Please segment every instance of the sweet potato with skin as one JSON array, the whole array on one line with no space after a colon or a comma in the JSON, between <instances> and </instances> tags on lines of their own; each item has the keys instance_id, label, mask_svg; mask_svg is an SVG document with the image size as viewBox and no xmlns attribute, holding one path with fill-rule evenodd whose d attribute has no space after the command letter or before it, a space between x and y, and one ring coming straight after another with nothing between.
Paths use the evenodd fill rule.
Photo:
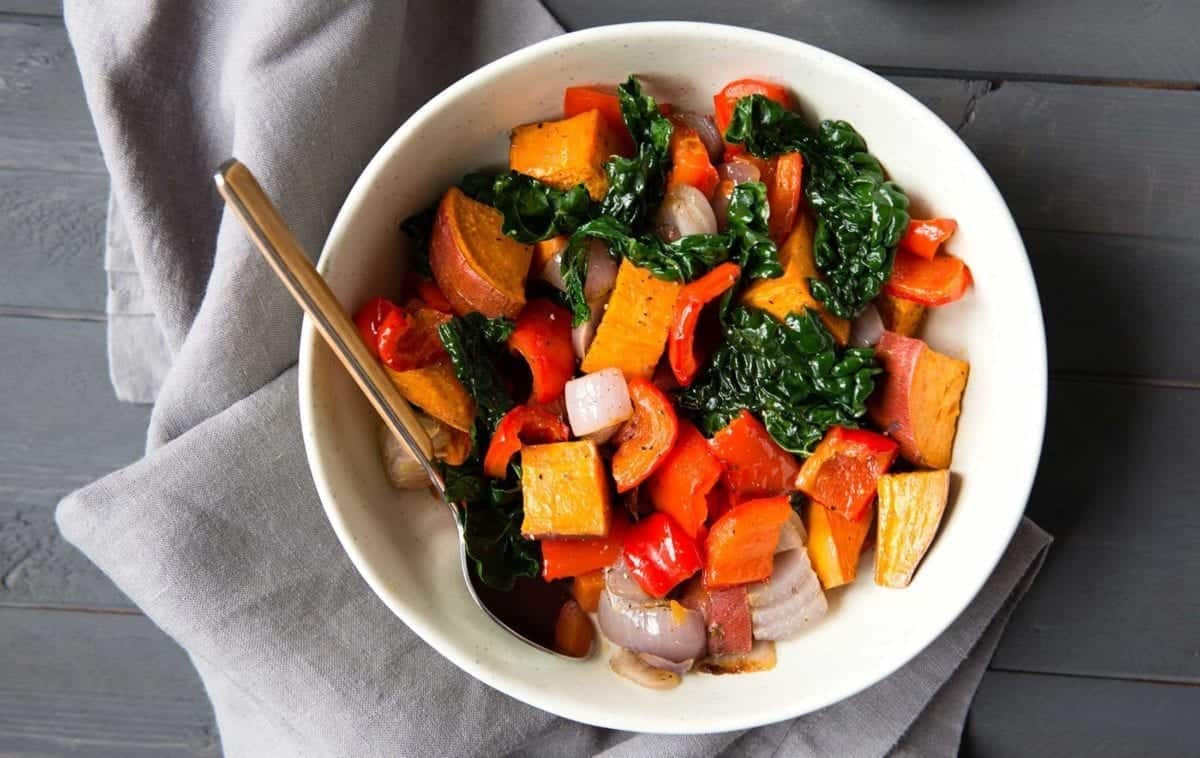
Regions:
<instances>
[{"instance_id":1,"label":"sweet potato with skin","mask_svg":"<svg viewBox=\"0 0 1200 758\"><path fill-rule=\"evenodd\" d=\"M404 371L387 370L390 379L407 401L417 406L436 419L455 429L468 432L472 429L475 415L475 404L465 387L460 383L448 358L444 358L426 367Z\"/></svg>"},{"instance_id":2,"label":"sweet potato with skin","mask_svg":"<svg viewBox=\"0 0 1200 758\"><path fill-rule=\"evenodd\" d=\"M917 335L923 323L928 310L926 306L916 302L895 297L882 292L875 301L875 305L879 313L885 329L905 337L913 337Z\"/></svg>"},{"instance_id":3,"label":"sweet potato with skin","mask_svg":"<svg viewBox=\"0 0 1200 758\"><path fill-rule=\"evenodd\" d=\"M887 475L881 478L879 485L879 520L875 566L875 582L881 586L903 588L910 583L919 564L932 542L944 513L949 493L949 470L937 470Z\"/></svg>"},{"instance_id":4,"label":"sweet potato with skin","mask_svg":"<svg viewBox=\"0 0 1200 758\"><path fill-rule=\"evenodd\" d=\"M675 303L682 285L657 278L649 271L635 265L626 259L620 265L611 298L592 343L581 364L584 374L612 367L619 368L628 380L637 377L651 377L665 349Z\"/></svg>"},{"instance_id":5,"label":"sweet potato with skin","mask_svg":"<svg viewBox=\"0 0 1200 758\"><path fill-rule=\"evenodd\" d=\"M490 318L502 316L515 317L525 304L525 282L530 266L533 246L520 244L502 233L503 217L496 209L470 198L453 186L443 197L435 216L429 246L431 267L436 282L458 316L475 310Z\"/></svg>"},{"instance_id":6,"label":"sweet potato with skin","mask_svg":"<svg viewBox=\"0 0 1200 758\"><path fill-rule=\"evenodd\" d=\"M814 501L806 503L804 518L808 533L807 547L813 567L824 590L851 583L855 580L859 561L873 518L873 510L857 520L850 520Z\"/></svg>"},{"instance_id":7,"label":"sweet potato with skin","mask_svg":"<svg viewBox=\"0 0 1200 758\"><path fill-rule=\"evenodd\" d=\"M524 516L521 529L523 536L537 538L600 537L608 534L610 521L609 485L603 463L594 440L582 440L527 446L522 449L522 481Z\"/></svg>"},{"instance_id":8,"label":"sweet potato with skin","mask_svg":"<svg viewBox=\"0 0 1200 758\"><path fill-rule=\"evenodd\" d=\"M599 110L590 110L572 117L556 121L537 122L516 127L511 136L509 159L511 169L539 180L560 190L568 190L580 184L584 184L593 200L600 201L607 191L608 181L603 166L608 158L619 151L620 146Z\"/></svg>"},{"instance_id":9,"label":"sweet potato with skin","mask_svg":"<svg viewBox=\"0 0 1200 758\"><path fill-rule=\"evenodd\" d=\"M754 280L742 293L743 304L766 311L781 321L790 313L802 313L806 308L818 311L824 324L840 345L847 344L851 330L850 322L825 311L822 305L812 294L808 283L809 279L820 277L815 261L813 250L814 221L808 213L800 212L793 229L779 250L779 261L784 270L783 275L777 278Z\"/></svg>"},{"instance_id":10,"label":"sweet potato with skin","mask_svg":"<svg viewBox=\"0 0 1200 758\"><path fill-rule=\"evenodd\" d=\"M708 637L708 654L713 655L749 652L753 644L752 620L746 585L739 585L722 589L711 589L704 587L702 581L695 581L688 584L679 601L684 607L699 611L704 614Z\"/></svg>"},{"instance_id":11,"label":"sweet potato with skin","mask_svg":"<svg viewBox=\"0 0 1200 758\"><path fill-rule=\"evenodd\" d=\"M898 442L900 455L913 464L927 468L949 468L963 394L968 376L969 364L935 352L923 341L885 331L876 346L876 356L885 374L868 404L869 417L887 434Z\"/></svg>"}]
</instances>

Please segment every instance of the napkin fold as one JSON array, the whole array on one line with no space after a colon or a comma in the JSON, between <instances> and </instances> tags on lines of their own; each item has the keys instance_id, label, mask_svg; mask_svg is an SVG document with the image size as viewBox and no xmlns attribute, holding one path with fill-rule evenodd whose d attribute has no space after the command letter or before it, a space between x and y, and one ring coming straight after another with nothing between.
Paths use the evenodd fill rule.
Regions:
<instances>
[{"instance_id":1,"label":"napkin fold","mask_svg":"<svg viewBox=\"0 0 1200 758\"><path fill-rule=\"evenodd\" d=\"M997 570L966 612L931 646L889 678L850 699L796 720L744 732L694 736L637 735L589 727L528 707L471 679L428 647L374 596L346 558L320 508L301 447L295 368L301 314L250 245L236 221L224 214L210 181L214 168L232 154L251 166L309 251L318 251L342 200L374 151L410 113L451 81L509 51L562 30L534 0L441 0L247 3L234 0L67 0L66 18L112 183L106 254L110 370L115 390L122 399L154 403L145 459L67 497L58 509L59 528L191 656L213 702L224 749L229 756L421 755L636 756L955 754L966 710L1012 609L1036 573L1050 539L1030 521L1022 524Z\"/></svg>"}]
</instances>

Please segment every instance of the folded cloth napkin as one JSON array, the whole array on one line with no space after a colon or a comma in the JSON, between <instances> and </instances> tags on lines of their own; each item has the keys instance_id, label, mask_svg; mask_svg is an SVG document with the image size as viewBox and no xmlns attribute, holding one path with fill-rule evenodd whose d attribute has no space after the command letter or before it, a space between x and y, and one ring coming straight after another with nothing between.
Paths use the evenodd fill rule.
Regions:
<instances>
[{"instance_id":1,"label":"folded cloth napkin","mask_svg":"<svg viewBox=\"0 0 1200 758\"><path fill-rule=\"evenodd\" d=\"M745 732L683 737L623 734L559 719L490 690L447 663L386 609L356 574L324 519L301 449L295 369L301 315L212 191L211 172L233 154L251 165L310 253L317 251L352 181L376 149L408 114L451 81L510 50L562 31L535 0L386 0L356 2L135 0L67 0L66 17L112 183L107 251L110 364L114 386L123 399L154 402L146 458L64 499L58 510L60 529L191 655L211 697L226 753L245 756L424 755L638 756L950 754L956 752L967 707L1011 610L1038 569L1049 538L1029 521L1023 524L986 588L947 632L899 672L849 700L796 720Z\"/></svg>"}]
</instances>

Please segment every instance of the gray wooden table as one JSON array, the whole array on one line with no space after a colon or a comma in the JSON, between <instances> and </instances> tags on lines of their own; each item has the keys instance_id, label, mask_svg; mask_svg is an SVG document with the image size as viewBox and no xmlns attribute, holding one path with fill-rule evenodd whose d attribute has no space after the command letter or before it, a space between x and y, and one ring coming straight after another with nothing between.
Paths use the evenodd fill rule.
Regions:
<instances>
[{"instance_id":1,"label":"gray wooden table","mask_svg":"<svg viewBox=\"0 0 1200 758\"><path fill-rule=\"evenodd\" d=\"M1200 2L1180 1L1034 0L982 3L881 0L760 0L718 3L554 0L547 3L568 28L651 18L691 18L752 26L809 41L872 67L917 96L957 129L995 178L1023 228L1047 318L1051 370L1048 441L1028 512L1058 538L1042 576L1014 618L971 710L963 752L969 755L1200 755L1200 517L1200 310L1193 301L1200 293ZM150 411L114 401L106 373L102 249L107 182L56 0L0 0L0 755L206 756L220 753L212 712L185 655L56 532L52 509L61 495L138 457Z\"/></svg>"}]
</instances>

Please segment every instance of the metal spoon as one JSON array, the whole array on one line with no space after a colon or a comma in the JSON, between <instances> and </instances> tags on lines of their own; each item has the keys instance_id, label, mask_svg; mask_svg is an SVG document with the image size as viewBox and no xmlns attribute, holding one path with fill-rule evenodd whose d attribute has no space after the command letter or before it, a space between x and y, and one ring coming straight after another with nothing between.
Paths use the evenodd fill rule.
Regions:
<instances>
[{"instance_id":1,"label":"metal spoon","mask_svg":"<svg viewBox=\"0 0 1200 758\"><path fill-rule=\"evenodd\" d=\"M567 598L559 587L535 579L509 593L498 592L477 583L466 554L460 504L447 500L445 483L439 469L432 463L432 443L412 410L363 343L356 326L304 252L301 245L250 170L235 158L224 162L214 176L217 189L281 281L311 319L324 339L390 429L425 470L437 495L450 507L458 532L461 570L472 599L493 621L514 636L539 650L570 660L580 660L560 653L532 636L551 641L556 604L547 624L547 608L538 608L538 599L560 603ZM548 591L560 597L547 596Z\"/></svg>"}]
</instances>

